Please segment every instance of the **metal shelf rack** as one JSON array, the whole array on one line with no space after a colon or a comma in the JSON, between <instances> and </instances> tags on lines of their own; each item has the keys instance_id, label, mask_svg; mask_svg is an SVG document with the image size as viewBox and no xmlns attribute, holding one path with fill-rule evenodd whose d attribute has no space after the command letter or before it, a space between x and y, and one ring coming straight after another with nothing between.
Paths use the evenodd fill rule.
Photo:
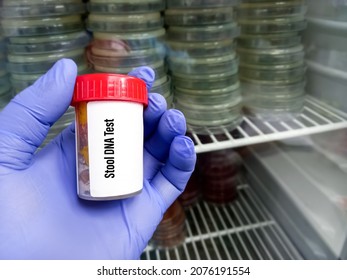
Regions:
<instances>
[{"instance_id":1,"label":"metal shelf rack","mask_svg":"<svg viewBox=\"0 0 347 280\"><path fill-rule=\"evenodd\" d=\"M230 132L224 129L222 133L217 136L210 132L207 128L203 136L197 134L192 131L191 135L195 144L196 152L200 153L231 148L235 148L255 144L286 139L295 137L308 135L346 128L347 128L347 114L310 96L307 96L303 112L297 117L287 121L273 122L264 120L259 117L255 118L251 118L244 116L242 122L234 131Z\"/></svg>"},{"instance_id":2,"label":"metal shelf rack","mask_svg":"<svg viewBox=\"0 0 347 280\"><path fill-rule=\"evenodd\" d=\"M254 192L248 185L240 185L238 191L238 198L232 203L222 206L213 206L201 200L197 204L186 209L186 220L187 236L184 244L173 248L159 249L148 245L140 259L171 260L208 260L235 259L239 260L262 259L269 260L276 259L302 259L301 255L292 244L270 213L266 209Z\"/></svg>"}]
</instances>

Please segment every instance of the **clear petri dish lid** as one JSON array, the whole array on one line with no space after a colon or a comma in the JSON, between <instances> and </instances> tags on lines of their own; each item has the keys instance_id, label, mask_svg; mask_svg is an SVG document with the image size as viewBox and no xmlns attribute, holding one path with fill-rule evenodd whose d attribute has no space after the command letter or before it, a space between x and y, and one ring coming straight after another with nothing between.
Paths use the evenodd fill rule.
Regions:
<instances>
[{"instance_id":1,"label":"clear petri dish lid","mask_svg":"<svg viewBox=\"0 0 347 280\"><path fill-rule=\"evenodd\" d=\"M90 63L94 65L101 66L117 68L125 68L150 64L156 63L158 61L165 61L162 53L152 49L141 51L122 52L118 52L107 50L93 48L88 54L88 59Z\"/></svg>"},{"instance_id":2,"label":"clear petri dish lid","mask_svg":"<svg viewBox=\"0 0 347 280\"><path fill-rule=\"evenodd\" d=\"M166 96L172 94L171 88L172 90L171 77L167 75L164 76L166 77L157 77L160 79L157 79L155 83L152 87L150 91L152 92L161 94Z\"/></svg>"},{"instance_id":3,"label":"clear petri dish lid","mask_svg":"<svg viewBox=\"0 0 347 280\"><path fill-rule=\"evenodd\" d=\"M302 36L297 32L291 32L293 33L288 33L266 34L256 35L242 34L237 40L238 47L245 48L267 49L272 48L283 48L295 46L301 44Z\"/></svg>"},{"instance_id":4,"label":"clear petri dish lid","mask_svg":"<svg viewBox=\"0 0 347 280\"><path fill-rule=\"evenodd\" d=\"M119 15L108 15L90 14L87 21L87 26L89 30L96 32L113 32L122 33L135 31L139 31L146 30L144 31L159 29L163 27L163 20L160 13L156 12L156 13L133 14Z\"/></svg>"},{"instance_id":5,"label":"clear petri dish lid","mask_svg":"<svg viewBox=\"0 0 347 280\"><path fill-rule=\"evenodd\" d=\"M222 95L229 94L235 91L239 91L240 87L240 83L238 81L233 84L233 85L223 88L207 90L203 89L198 90L196 89L192 89L180 88L179 86L175 86L175 92L181 92L179 93L195 96L211 96L218 95L216 96Z\"/></svg>"},{"instance_id":6,"label":"clear petri dish lid","mask_svg":"<svg viewBox=\"0 0 347 280\"><path fill-rule=\"evenodd\" d=\"M237 18L262 18L283 17L288 17L292 16L305 15L307 11L307 6L304 1L296 0L298 1L287 1L279 0L277 1L267 2L262 2L244 3L240 4L237 8Z\"/></svg>"},{"instance_id":7,"label":"clear petri dish lid","mask_svg":"<svg viewBox=\"0 0 347 280\"><path fill-rule=\"evenodd\" d=\"M165 1L159 0L91 0L88 4L88 8L89 12L97 14L97 13L104 14L114 14L135 13L144 13L160 11L164 10L165 6Z\"/></svg>"},{"instance_id":8,"label":"clear petri dish lid","mask_svg":"<svg viewBox=\"0 0 347 280\"><path fill-rule=\"evenodd\" d=\"M248 34L274 33L286 33L303 31L307 27L307 23L304 16L294 16L296 17L291 17L264 19L243 19L237 20L241 27L241 33Z\"/></svg>"},{"instance_id":9,"label":"clear petri dish lid","mask_svg":"<svg viewBox=\"0 0 347 280\"><path fill-rule=\"evenodd\" d=\"M167 25L180 26L188 26L220 24L226 23L228 22L232 22L234 18L234 11L232 7L217 7L219 8L187 9L169 9L165 10L165 22Z\"/></svg>"},{"instance_id":10,"label":"clear petri dish lid","mask_svg":"<svg viewBox=\"0 0 347 280\"><path fill-rule=\"evenodd\" d=\"M66 4L77 3L81 3L81 0L2 0L2 6L6 7L8 6L12 6L31 5L39 5L56 4Z\"/></svg>"},{"instance_id":11,"label":"clear petri dish lid","mask_svg":"<svg viewBox=\"0 0 347 280\"><path fill-rule=\"evenodd\" d=\"M272 65L260 64L253 64L241 63L240 66L248 69L260 70L268 71L266 70L273 71L282 71L289 70L300 67L305 67L305 63L304 60L299 61L285 64L276 64Z\"/></svg>"},{"instance_id":12,"label":"clear petri dish lid","mask_svg":"<svg viewBox=\"0 0 347 280\"><path fill-rule=\"evenodd\" d=\"M127 58L149 56L155 56L159 59L157 60L164 59L165 55L165 53L164 49L160 48L155 48L140 50L135 50L113 49L109 49L99 48L95 46L92 45L89 50L91 54L98 56L111 57L121 57Z\"/></svg>"},{"instance_id":13,"label":"clear petri dish lid","mask_svg":"<svg viewBox=\"0 0 347 280\"><path fill-rule=\"evenodd\" d=\"M2 19L1 24L3 28L4 33L7 37L24 36L36 36L56 34L63 33L67 33L83 29L83 25L82 20L80 15L71 15L69 16L46 17L38 18L31 18L9 19Z\"/></svg>"},{"instance_id":14,"label":"clear petri dish lid","mask_svg":"<svg viewBox=\"0 0 347 280\"><path fill-rule=\"evenodd\" d=\"M169 0L171 1L167 1L167 7L170 8L197 8L216 7L221 7L234 6L240 3L240 0Z\"/></svg>"},{"instance_id":15,"label":"clear petri dish lid","mask_svg":"<svg viewBox=\"0 0 347 280\"><path fill-rule=\"evenodd\" d=\"M168 57L168 61L169 67L172 72L176 72L189 74L206 74L213 73L232 72L237 73L238 69L239 61L237 56L235 52L230 53L232 54L216 57L193 58L175 57Z\"/></svg>"},{"instance_id":16,"label":"clear petri dish lid","mask_svg":"<svg viewBox=\"0 0 347 280\"><path fill-rule=\"evenodd\" d=\"M201 42L184 42L170 41L166 41L168 48L168 56L176 56L197 57L208 57L224 55L229 54L235 50L236 42L232 39L228 39L223 41Z\"/></svg>"},{"instance_id":17,"label":"clear petri dish lid","mask_svg":"<svg viewBox=\"0 0 347 280\"><path fill-rule=\"evenodd\" d=\"M84 56L84 54L85 50L82 48L78 48L80 49L70 50L66 52L63 52L48 54L23 55L17 54L8 54L8 61L12 63L17 63L21 64L30 63L37 63L49 61L56 61L62 58L70 57Z\"/></svg>"},{"instance_id":18,"label":"clear petri dish lid","mask_svg":"<svg viewBox=\"0 0 347 280\"><path fill-rule=\"evenodd\" d=\"M9 39L9 42L7 46L10 53L23 54L36 54L41 53L62 52L74 49L81 48L85 48L89 43L91 39L90 35L84 31L76 32L70 33L54 36L48 36L46 43L43 37L47 36L33 37L19 37L19 40L13 40ZM13 41L18 43L12 43ZM51 39L54 37L54 40Z\"/></svg>"},{"instance_id":19,"label":"clear petri dish lid","mask_svg":"<svg viewBox=\"0 0 347 280\"><path fill-rule=\"evenodd\" d=\"M206 26L190 27L185 27L169 26L167 32L167 37L169 41L175 41L194 42L203 41L201 42L208 41L221 41L235 38L240 35L240 30L239 26L235 23L227 23L229 24L217 25Z\"/></svg>"},{"instance_id":20,"label":"clear petri dish lid","mask_svg":"<svg viewBox=\"0 0 347 280\"><path fill-rule=\"evenodd\" d=\"M242 64L258 64L272 67L275 65L284 64L288 65L293 64L303 63L305 55L304 49L303 45L299 45L294 47L289 48L265 49L252 49L238 48L237 51L240 56L240 60Z\"/></svg>"},{"instance_id":21,"label":"clear petri dish lid","mask_svg":"<svg viewBox=\"0 0 347 280\"><path fill-rule=\"evenodd\" d=\"M14 18L31 17L48 16L65 15L78 14L82 14L86 12L86 6L82 2L78 3L57 3L51 2L53 3L41 4L36 4L13 6L6 6L1 8L0 16L4 18Z\"/></svg>"}]
</instances>

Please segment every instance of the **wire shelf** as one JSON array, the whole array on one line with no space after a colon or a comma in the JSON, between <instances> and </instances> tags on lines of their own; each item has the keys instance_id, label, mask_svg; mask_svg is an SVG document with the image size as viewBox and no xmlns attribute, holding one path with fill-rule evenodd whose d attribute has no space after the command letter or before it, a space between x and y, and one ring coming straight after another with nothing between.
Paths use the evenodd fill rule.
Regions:
<instances>
[{"instance_id":1,"label":"wire shelf","mask_svg":"<svg viewBox=\"0 0 347 280\"><path fill-rule=\"evenodd\" d=\"M195 145L196 152L200 153L225 149L230 148L235 148L249 145L286 139L294 137L309 135L318 133L347 128L347 114L310 96L307 96L303 112L297 117L290 120L274 122L264 120L257 116L257 118L251 118L244 116L241 124L233 131L229 131L225 129L221 128L223 132L217 136L212 133L207 129L205 129L204 135L199 135L192 131L191 135Z\"/></svg>"},{"instance_id":2,"label":"wire shelf","mask_svg":"<svg viewBox=\"0 0 347 280\"><path fill-rule=\"evenodd\" d=\"M173 248L161 249L157 249L148 245L140 259L171 260L245 260L258 259L262 260L301 259L303 258L292 244L272 216L266 209L252 190L248 185L241 185L238 190L238 198L233 202L224 206L214 206L202 201L193 206L186 209L186 220L187 236L184 244Z\"/></svg>"}]
</instances>

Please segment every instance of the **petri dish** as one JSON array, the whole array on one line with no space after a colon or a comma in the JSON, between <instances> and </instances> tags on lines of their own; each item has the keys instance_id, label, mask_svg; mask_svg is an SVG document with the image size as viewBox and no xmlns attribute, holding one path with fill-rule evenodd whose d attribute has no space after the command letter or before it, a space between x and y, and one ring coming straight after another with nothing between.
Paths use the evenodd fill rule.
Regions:
<instances>
[{"instance_id":1,"label":"petri dish","mask_svg":"<svg viewBox=\"0 0 347 280\"><path fill-rule=\"evenodd\" d=\"M173 86L181 88L188 89L204 90L218 89L232 86L239 81L239 77L237 73L234 72L213 74L195 75L190 75L178 73L172 73Z\"/></svg>"},{"instance_id":2,"label":"petri dish","mask_svg":"<svg viewBox=\"0 0 347 280\"><path fill-rule=\"evenodd\" d=\"M167 25L178 26L195 26L206 25L221 24L226 23L234 21L233 20L234 11L232 7L220 7L222 8L196 9L169 9L165 10L165 14L164 18Z\"/></svg>"},{"instance_id":3,"label":"petri dish","mask_svg":"<svg viewBox=\"0 0 347 280\"><path fill-rule=\"evenodd\" d=\"M163 60L159 60L161 61L157 61L152 64L137 64L132 66L124 67L114 67L114 65L111 67L104 66L100 66L96 64L92 64L95 71L100 72L111 73L126 74L138 67L142 66L146 66L150 67L154 70L156 79L156 82L162 79L166 79L166 75L167 70L166 68ZM164 84L165 80L161 82ZM154 87L156 84L155 82Z\"/></svg>"},{"instance_id":4,"label":"petri dish","mask_svg":"<svg viewBox=\"0 0 347 280\"><path fill-rule=\"evenodd\" d=\"M181 88L177 86L175 86L175 91L180 92L183 94L198 96L200 96L203 98L208 97L219 96L236 92L236 94L238 94L237 92L240 88L240 84L241 83L237 82L236 83L228 87L223 88L211 89L212 90L206 89L191 89Z\"/></svg>"},{"instance_id":5,"label":"petri dish","mask_svg":"<svg viewBox=\"0 0 347 280\"><path fill-rule=\"evenodd\" d=\"M136 66L140 65L144 65L156 63L157 61L164 60L163 54L154 49L126 52L118 52L107 50L92 48L88 54L88 58L89 62L95 65L107 67L118 68L127 68Z\"/></svg>"},{"instance_id":6,"label":"petri dish","mask_svg":"<svg viewBox=\"0 0 347 280\"><path fill-rule=\"evenodd\" d=\"M258 49L275 48L283 48L292 47L301 44L302 38L297 31L292 33L288 33L268 34L255 35L241 34L241 36L237 38L238 47L243 48L254 48Z\"/></svg>"},{"instance_id":7,"label":"petri dish","mask_svg":"<svg viewBox=\"0 0 347 280\"><path fill-rule=\"evenodd\" d=\"M240 85L238 82L235 87L234 85L231 91L222 90L217 94L216 92L212 94L208 95L204 94L200 94L190 93L195 91L190 91L190 92L184 89L176 88L174 90L174 94L176 99L179 99L181 103L182 102L187 104L191 103L195 105L216 105L228 103L233 102L234 98L239 98L241 95Z\"/></svg>"},{"instance_id":8,"label":"petri dish","mask_svg":"<svg viewBox=\"0 0 347 280\"><path fill-rule=\"evenodd\" d=\"M99 14L113 14L134 13L146 13L164 10L165 6L165 1L159 0L90 0L88 4L88 11L92 13Z\"/></svg>"},{"instance_id":9,"label":"petri dish","mask_svg":"<svg viewBox=\"0 0 347 280\"><path fill-rule=\"evenodd\" d=\"M118 15L108 15L90 14L87 21L87 25L88 29L94 32L114 32L121 33L135 31L147 31L153 29L158 29L163 27L163 21L160 13L159 12L155 13L136 14Z\"/></svg>"},{"instance_id":10,"label":"petri dish","mask_svg":"<svg viewBox=\"0 0 347 280\"><path fill-rule=\"evenodd\" d=\"M184 57L174 56L168 56L168 64L171 71L174 72L190 74L207 74L227 72L232 72L236 73L238 70L239 61L237 56L235 52L231 52L230 54L222 56L211 57L197 58Z\"/></svg>"},{"instance_id":11,"label":"petri dish","mask_svg":"<svg viewBox=\"0 0 347 280\"><path fill-rule=\"evenodd\" d=\"M152 87L150 91L156 93L158 93L164 95L166 93L171 93L171 77L167 75L166 74L166 79L164 79L164 82L162 79L158 79L159 82L158 83L156 82Z\"/></svg>"},{"instance_id":12,"label":"petri dish","mask_svg":"<svg viewBox=\"0 0 347 280\"><path fill-rule=\"evenodd\" d=\"M305 56L304 47L302 44L290 48L264 49L255 49L238 48L237 51L240 57L240 62L244 64L258 64L267 65L288 64L292 64L299 63L303 61Z\"/></svg>"},{"instance_id":13,"label":"petri dish","mask_svg":"<svg viewBox=\"0 0 347 280\"><path fill-rule=\"evenodd\" d=\"M60 3L59 4L79 3L82 1L80 0L2 0L2 6L6 7L8 6L12 6L31 5L41 5L56 4Z\"/></svg>"},{"instance_id":14,"label":"petri dish","mask_svg":"<svg viewBox=\"0 0 347 280\"><path fill-rule=\"evenodd\" d=\"M34 4L26 5L20 4L17 6L6 6L2 7L0 14L3 18L14 18L31 17L50 16L65 15L78 14L82 14L86 12L85 4L81 3L52 3L54 2L46 4Z\"/></svg>"},{"instance_id":15,"label":"petri dish","mask_svg":"<svg viewBox=\"0 0 347 280\"><path fill-rule=\"evenodd\" d=\"M280 18L262 19L243 19L237 20L241 28L241 33L250 34L273 33L286 33L303 31L307 27L307 23L304 16L297 16L293 17Z\"/></svg>"},{"instance_id":16,"label":"petri dish","mask_svg":"<svg viewBox=\"0 0 347 280\"><path fill-rule=\"evenodd\" d=\"M240 3L240 0L187 0L169 0L171 1L167 1L167 7L170 8L196 8L215 7L223 7L234 6Z\"/></svg>"},{"instance_id":17,"label":"petri dish","mask_svg":"<svg viewBox=\"0 0 347 280\"><path fill-rule=\"evenodd\" d=\"M66 33L84 29L83 28L83 24L80 15L71 15L67 16L50 17L34 18L7 19L1 19L1 23L4 33L7 37L22 36L48 35L60 33Z\"/></svg>"},{"instance_id":18,"label":"petri dish","mask_svg":"<svg viewBox=\"0 0 347 280\"><path fill-rule=\"evenodd\" d=\"M288 17L292 16L305 15L307 11L307 5L305 5L304 1L285 1L277 0L279 1L267 2L269 1L263 2L243 3L237 7L237 18L262 18L283 17Z\"/></svg>"},{"instance_id":19,"label":"petri dish","mask_svg":"<svg viewBox=\"0 0 347 280\"><path fill-rule=\"evenodd\" d=\"M253 83L244 81L241 82L242 96L246 97L253 96L257 97L258 96L262 97L263 96L270 98L285 98L294 96L301 95L301 93L305 91L306 81L303 79L296 83L291 84L279 85L265 85L257 83Z\"/></svg>"},{"instance_id":20,"label":"petri dish","mask_svg":"<svg viewBox=\"0 0 347 280\"><path fill-rule=\"evenodd\" d=\"M134 32L132 33L111 33L93 32L93 38L92 45L98 48L120 50L118 49L135 50L153 48L161 46L164 44L165 30L164 28L160 28L152 31Z\"/></svg>"},{"instance_id":21,"label":"petri dish","mask_svg":"<svg viewBox=\"0 0 347 280\"><path fill-rule=\"evenodd\" d=\"M238 125L239 125L242 119L241 114L242 101L241 97L233 99L233 102L227 103L220 105L196 105L191 103L187 104L184 100L182 103L179 99L175 98L174 103L175 108L181 111L185 115L189 131L194 130L195 133L203 134L205 128L209 128L210 132L215 132L224 128L230 130L234 129Z\"/></svg>"},{"instance_id":22,"label":"petri dish","mask_svg":"<svg viewBox=\"0 0 347 280\"><path fill-rule=\"evenodd\" d=\"M80 32L75 32L57 35L48 36L32 37L18 37L16 40L16 37L9 38L8 49L9 53L22 54L37 54L41 53L62 52L78 48L84 48L89 44L90 40L90 35L84 31L78 31ZM44 37L48 37L46 41Z\"/></svg>"},{"instance_id":23,"label":"petri dish","mask_svg":"<svg viewBox=\"0 0 347 280\"><path fill-rule=\"evenodd\" d=\"M189 41L187 42L194 41L221 41L235 38L240 35L240 30L239 26L235 23L227 23L229 24L217 25L206 26L190 27L185 27L169 26L167 30L167 38L171 41Z\"/></svg>"},{"instance_id":24,"label":"petri dish","mask_svg":"<svg viewBox=\"0 0 347 280\"><path fill-rule=\"evenodd\" d=\"M33 84L36 80L42 76L45 72L41 72L43 73L11 73L10 80L12 86L15 92L18 93L29 86ZM90 67L85 63L81 63L77 65L78 67L78 74L83 74L90 73L91 71Z\"/></svg>"},{"instance_id":25,"label":"petri dish","mask_svg":"<svg viewBox=\"0 0 347 280\"><path fill-rule=\"evenodd\" d=\"M201 42L188 42L166 41L168 48L168 56L176 56L197 57L206 57L219 56L226 55L232 53L235 49L236 42L228 39L223 41Z\"/></svg>"},{"instance_id":26,"label":"petri dish","mask_svg":"<svg viewBox=\"0 0 347 280\"><path fill-rule=\"evenodd\" d=\"M65 52L61 52L49 54L41 54L29 55L23 54L25 55L17 54L7 54L8 62L15 64L21 64L23 65L29 63L40 63L56 61L62 58L75 58L84 57L84 52L85 52L83 48L79 49L72 50Z\"/></svg>"},{"instance_id":27,"label":"petri dish","mask_svg":"<svg viewBox=\"0 0 347 280\"><path fill-rule=\"evenodd\" d=\"M289 69L279 70L262 69L255 66L249 67L249 65L246 67L240 65L239 72L240 74L240 78L244 78L248 79L265 81L272 82L294 83L300 81L304 78L306 70L306 66L303 65L301 66Z\"/></svg>"}]
</instances>

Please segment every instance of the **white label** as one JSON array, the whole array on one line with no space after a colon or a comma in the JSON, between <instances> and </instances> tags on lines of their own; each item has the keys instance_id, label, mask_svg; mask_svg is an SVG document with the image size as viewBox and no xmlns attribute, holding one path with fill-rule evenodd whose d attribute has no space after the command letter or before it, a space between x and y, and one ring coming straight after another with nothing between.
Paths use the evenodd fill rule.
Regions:
<instances>
[{"instance_id":1,"label":"white label","mask_svg":"<svg viewBox=\"0 0 347 280\"><path fill-rule=\"evenodd\" d=\"M92 197L101 198L124 196L140 191L143 184L143 108L142 104L132 102L118 101L99 101L95 102L89 102L87 106L88 128L89 161L90 183L90 193Z\"/></svg>"}]
</instances>

